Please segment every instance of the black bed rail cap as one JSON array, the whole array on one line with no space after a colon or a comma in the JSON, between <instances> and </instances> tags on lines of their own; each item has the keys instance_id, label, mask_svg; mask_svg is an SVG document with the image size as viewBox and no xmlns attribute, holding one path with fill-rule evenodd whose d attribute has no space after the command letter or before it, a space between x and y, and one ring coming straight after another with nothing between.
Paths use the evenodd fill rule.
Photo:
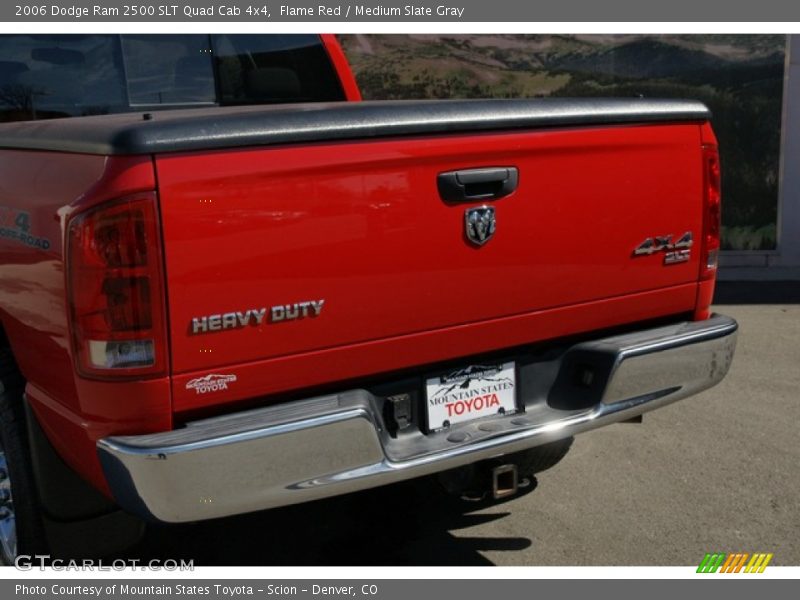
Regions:
<instances>
[{"instance_id":1,"label":"black bed rail cap","mask_svg":"<svg viewBox=\"0 0 800 600\"><path fill-rule=\"evenodd\" d=\"M152 118L144 119L141 112L0 124L0 148L56 151L104 155L131 155L372 138L576 126L705 121L710 119L710 111L699 101L670 99L582 98L539 98L535 99L388 101L320 103L148 111Z\"/></svg>"}]
</instances>

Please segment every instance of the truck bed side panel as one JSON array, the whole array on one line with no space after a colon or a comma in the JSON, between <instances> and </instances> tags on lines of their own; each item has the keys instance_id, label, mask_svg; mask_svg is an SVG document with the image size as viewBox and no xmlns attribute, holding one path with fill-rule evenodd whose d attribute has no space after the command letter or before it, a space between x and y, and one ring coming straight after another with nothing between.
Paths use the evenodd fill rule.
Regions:
<instances>
[{"instance_id":1,"label":"truck bed side panel","mask_svg":"<svg viewBox=\"0 0 800 600\"><path fill-rule=\"evenodd\" d=\"M172 426L169 379L129 382L121 384L82 379L75 374L71 352L67 320L63 236L65 224L72 213L131 192L154 189L155 183L151 157L110 158L105 156L45 152L0 150L0 311L0 318L18 365L27 382L26 396L49 439L67 463L102 490L106 486L97 462L95 443L100 437L120 432L158 431Z\"/></svg>"}]
</instances>

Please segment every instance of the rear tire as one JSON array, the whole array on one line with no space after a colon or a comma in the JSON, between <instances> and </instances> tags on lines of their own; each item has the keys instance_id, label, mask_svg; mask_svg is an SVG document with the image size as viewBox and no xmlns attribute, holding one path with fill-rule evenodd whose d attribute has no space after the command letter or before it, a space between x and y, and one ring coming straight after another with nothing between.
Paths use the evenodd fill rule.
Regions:
<instances>
[{"instance_id":1,"label":"rear tire","mask_svg":"<svg viewBox=\"0 0 800 600\"><path fill-rule=\"evenodd\" d=\"M23 401L24 381L8 348L0 348L0 561L10 566L18 555L30 555L46 553L47 547L45 539L41 512L36 491L28 444Z\"/></svg>"}]
</instances>

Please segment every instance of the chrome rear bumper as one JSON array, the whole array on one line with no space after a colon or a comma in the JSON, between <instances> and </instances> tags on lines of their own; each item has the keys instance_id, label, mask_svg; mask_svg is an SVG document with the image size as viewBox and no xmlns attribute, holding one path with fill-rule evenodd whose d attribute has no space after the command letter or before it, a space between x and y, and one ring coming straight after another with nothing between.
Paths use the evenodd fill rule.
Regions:
<instances>
[{"instance_id":1,"label":"chrome rear bumper","mask_svg":"<svg viewBox=\"0 0 800 600\"><path fill-rule=\"evenodd\" d=\"M716 314L706 321L682 323L576 344L554 359L520 367L518 383L525 412L468 423L452 431L391 437L385 426L376 397L366 390L356 390L189 423L184 429L148 435L111 437L98 441L98 452L107 479L117 501L126 510L156 520L168 522L195 521L309 501L421 476L528 448L636 416L711 387L725 377L734 355L737 326L735 320ZM575 382L575 368L592 369L592 384Z\"/></svg>"}]
</instances>

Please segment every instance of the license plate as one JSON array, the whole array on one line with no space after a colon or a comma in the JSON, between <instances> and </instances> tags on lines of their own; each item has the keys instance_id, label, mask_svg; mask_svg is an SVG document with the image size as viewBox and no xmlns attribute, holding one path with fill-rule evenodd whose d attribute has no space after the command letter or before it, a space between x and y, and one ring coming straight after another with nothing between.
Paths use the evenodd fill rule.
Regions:
<instances>
[{"instance_id":1,"label":"license plate","mask_svg":"<svg viewBox=\"0 0 800 600\"><path fill-rule=\"evenodd\" d=\"M429 430L436 431L455 424L499 414L510 414L516 412L516 381L515 362L491 363L469 366L426 380L426 401Z\"/></svg>"}]
</instances>

